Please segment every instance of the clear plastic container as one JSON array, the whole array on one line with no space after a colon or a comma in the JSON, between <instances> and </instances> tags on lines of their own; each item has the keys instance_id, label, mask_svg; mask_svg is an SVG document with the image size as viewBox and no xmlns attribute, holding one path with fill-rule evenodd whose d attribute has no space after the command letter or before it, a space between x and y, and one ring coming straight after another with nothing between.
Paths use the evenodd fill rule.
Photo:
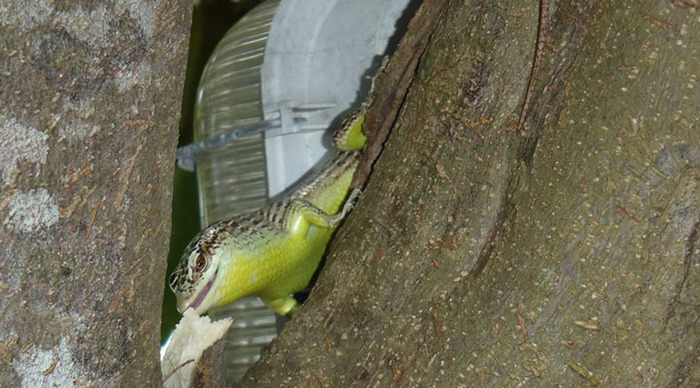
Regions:
<instances>
[{"instance_id":1,"label":"clear plastic container","mask_svg":"<svg viewBox=\"0 0 700 388\"><path fill-rule=\"evenodd\" d=\"M198 91L194 121L194 133L195 141L213 140L242 128L264 127L261 94L261 68L269 30L279 1L271 0L258 6L233 26L217 46L203 73ZM268 190L264 132L256 135L223 142L196 154L196 164L200 203L201 225L205 227L217 220L261 208L268 202ZM226 338L225 359L228 382L238 381L260 355L260 347L270 342L277 335L275 316L258 298L251 297L242 299L211 314L214 319L230 316L235 320Z\"/></svg>"}]
</instances>

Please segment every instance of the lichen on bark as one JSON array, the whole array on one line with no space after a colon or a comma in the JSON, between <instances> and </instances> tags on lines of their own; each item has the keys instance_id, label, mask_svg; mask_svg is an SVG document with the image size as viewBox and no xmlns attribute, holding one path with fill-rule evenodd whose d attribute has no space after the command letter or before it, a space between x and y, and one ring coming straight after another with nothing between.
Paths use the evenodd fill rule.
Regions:
<instances>
[{"instance_id":1,"label":"lichen on bark","mask_svg":"<svg viewBox=\"0 0 700 388\"><path fill-rule=\"evenodd\" d=\"M5 386L148 386L160 383L158 364L159 313L170 223L170 209L173 162L188 37L190 3L154 1L98 2L42 1L7 1L0 3L0 33L3 37L0 76L0 145L4 162L0 206L0 328L0 385Z\"/></svg>"}]
</instances>

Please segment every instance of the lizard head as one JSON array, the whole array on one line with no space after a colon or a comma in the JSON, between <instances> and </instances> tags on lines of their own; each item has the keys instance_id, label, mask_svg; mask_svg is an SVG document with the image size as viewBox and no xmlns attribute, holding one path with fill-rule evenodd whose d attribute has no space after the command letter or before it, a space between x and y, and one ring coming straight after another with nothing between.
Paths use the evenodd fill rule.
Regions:
<instances>
[{"instance_id":1,"label":"lizard head","mask_svg":"<svg viewBox=\"0 0 700 388\"><path fill-rule=\"evenodd\" d=\"M178 312L183 313L188 308L192 308L196 313L201 315L218 305L218 301L211 289L216 289L216 284L220 259L217 254L220 245L219 230L218 224L214 224L203 231L193 239L185 250L178 266L169 279L169 284L177 299Z\"/></svg>"}]
</instances>

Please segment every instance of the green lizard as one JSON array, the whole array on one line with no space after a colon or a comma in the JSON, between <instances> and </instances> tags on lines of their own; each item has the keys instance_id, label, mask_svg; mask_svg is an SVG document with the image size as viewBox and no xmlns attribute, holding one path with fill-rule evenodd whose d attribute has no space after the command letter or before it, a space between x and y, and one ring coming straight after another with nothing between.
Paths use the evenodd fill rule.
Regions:
<instances>
[{"instance_id":1,"label":"green lizard","mask_svg":"<svg viewBox=\"0 0 700 388\"><path fill-rule=\"evenodd\" d=\"M317 267L336 226L352 208L361 191L355 189L347 196L351 180L358 163L360 151L366 140L362 130L364 115L360 113L348 119L334 135L334 144L338 151L334 158L320 171L287 196L257 211L218 221L196 236L185 251L178 267L171 275L169 283L177 298L178 311L183 312L189 307L201 315L214 308L228 304L244 296L257 295L271 308L281 315L285 315L295 310L298 304L291 294L306 287Z\"/></svg>"}]
</instances>

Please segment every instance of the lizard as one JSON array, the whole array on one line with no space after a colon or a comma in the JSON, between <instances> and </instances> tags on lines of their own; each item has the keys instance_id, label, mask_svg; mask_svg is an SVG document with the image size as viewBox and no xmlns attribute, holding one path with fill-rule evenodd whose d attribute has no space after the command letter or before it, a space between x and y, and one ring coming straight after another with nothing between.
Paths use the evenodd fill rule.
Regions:
<instances>
[{"instance_id":1,"label":"lizard","mask_svg":"<svg viewBox=\"0 0 700 388\"><path fill-rule=\"evenodd\" d=\"M314 274L337 225L353 207L362 191L355 189L348 193L353 175L358 165L360 153L367 139L361 129L365 120L362 108L346 119L335 133L333 142L337 152L331 160L294 190L279 200L271 203L259 210L217 221L195 236L183 253L181 260L169 279L169 286L176 295L178 311L182 313L189 307L201 316L212 309L229 304L245 296L259 296L266 305L282 316L297 311L300 304L290 295L305 288Z\"/></svg>"}]
</instances>

